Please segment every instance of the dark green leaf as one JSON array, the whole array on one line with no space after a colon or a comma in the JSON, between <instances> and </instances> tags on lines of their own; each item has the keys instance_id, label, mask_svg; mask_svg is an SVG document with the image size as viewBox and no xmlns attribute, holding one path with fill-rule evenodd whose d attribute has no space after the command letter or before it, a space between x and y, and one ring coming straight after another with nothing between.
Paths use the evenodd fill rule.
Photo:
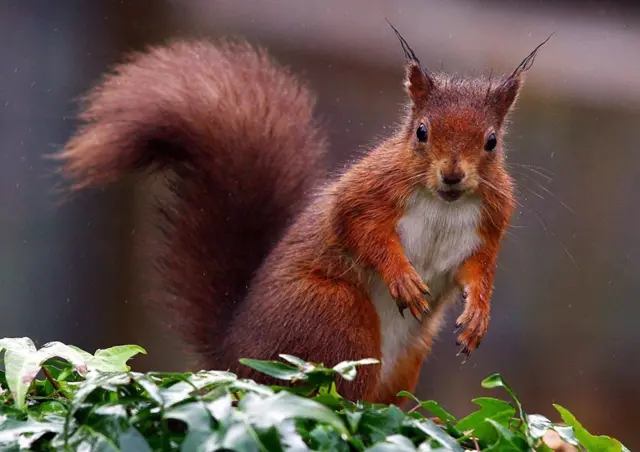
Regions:
<instances>
[{"instance_id":1,"label":"dark green leaf","mask_svg":"<svg viewBox=\"0 0 640 452\"><path fill-rule=\"evenodd\" d=\"M517 435L509 430L503 425L492 419L488 419L487 422L493 426L498 435L498 439L496 443L484 450L488 451L511 452L520 452L529 450L528 444L525 438Z\"/></svg>"},{"instance_id":2,"label":"dark green leaf","mask_svg":"<svg viewBox=\"0 0 640 452\"><path fill-rule=\"evenodd\" d=\"M415 426L441 445L447 450L455 452L463 452L464 450L457 442L457 441L440 428L432 421L429 419L425 419L421 421L412 420L411 425Z\"/></svg>"},{"instance_id":3,"label":"dark green leaf","mask_svg":"<svg viewBox=\"0 0 640 452\"><path fill-rule=\"evenodd\" d=\"M119 435L117 439L120 447L121 452L144 452L148 451L151 452L151 448L145 439L138 430L133 427L130 427Z\"/></svg>"},{"instance_id":4,"label":"dark green leaf","mask_svg":"<svg viewBox=\"0 0 640 452\"><path fill-rule=\"evenodd\" d=\"M443 408L438 402L431 400L425 401L421 401L414 396L410 393L406 391L401 391L403 392L398 393L398 396L411 398L418 403L421 407L440 419L442 421L449 424L454 425L458 420L450 413Z\"/></svg>"},{"instance_id":5,"label":"dark green leaf","mask_svg":"<svg viewBox=\"0 0 640 452\"><path fill-rule=\"evenodd\" d=\"M31 419L25 421L13 420L0 415L0 445L18 442L29 445L45 433L53 432L57 433L63 431L63 425L62 420L58 419L54 420L53 418L47 422L41 422Z\"/></svg>"},{"instance_id":6,"label":"dark green leaf","mask_svg":"<svg viewBox=\"0 0 640 452\"><path fill-rule=\"evenodd\" d=\"M533 439L539 439L543 437L548 430L552 428L552 424L550 420L543 416L535 414L531 415L528 415L528 419L529 433Z\"/></svg>"},{"instance_id":7,"label":"dark green leaf","mask_svg":"<svg viewBox=\"0 0 640 452\"><path fill-rule=\"evenodd\" d=\"M185 404L174 407L167 411L164 418L180 420L185 423L190 431L199 431L209 433L211 432L212 418L209 411L204 403L199 401Z\"/></svg>"},{"instance_id":8,"label":"dark green leaf","mask_svg":"<svg viewBox=\"0 0 640 452\"><path fill-rule=\"evenodd\" d=\"M510 387L504 380L501 375L496 373L488 377L482 381L481 385L486 388L497 388L499 387L504 388L514 401L518 410L519 416L523 424L525 429L525 434L528 427L528 423L527 416L523 409L522 405L519 399L515 393Z\"/></svg>"},{"instance_id":9,"label":"dark green leaf","mask_svg":"<svg viewBox=\"0 0 640 452\"><path fill-rule=\"evenodd\" d=\"M252 398L247 397L242 400L240 406L251 421L257 425L269 427L287 419L296 418L310 419L328 424L343 434L348 436L349 432L340 417L326 407L316 402L285 392L281 392L274 395L261 399L256 397Z\"/></svg>"},{"instance_id":10,"label":"dark green leaf","mask_svg":"<svg viewBox=\"0 0 640 452\"><path fill-rule=\"evenodd\" d=\"M515 408L510 404L504 401L492 398L485 397L474 399L473 402L482 408L464 418L459 421L455 426L458 431L463 432L472 431L475 436L482 440L483 444L492 444L497 438L495 430L487 420L491 420L500 424L508 428L509 424L515 413Z\"/></svg>"},{"instance_id":11,"label":"dark green leaf","mask_svg":"<svg viewBox=\"0 0 640 452\"><path fill-rule=\"evenodd\" d=\"M278 355L284 360L292 364L293 364L299 368L302 369L310 367L316 367L312 364L307 362L297 357L291 355L283 354Z\"/></svg>"},{"instance_id":12,"label":"dark green leaf","mask_svg":"<svg viewBox=\"0 0 640 452\"><path fill-rule=\"evenodd\" d=\"M566 426L554 425L552 428L560 437L563 441L573 445L578 445L578 441L575 435L574 429L570 426Z\"/></svg>"},{"instance_id":13,"label":"dark green leaf","mask_svg":"<svg viewBox=\"0 0 640 452\"><path fill-rule=\"evenodd\" d=\"M314 429L309 432L307 436L309 439L312 450L317 451L333 452L334 451L347 452L350 450L348 444L344 441L336 430L324 424L318 424Z\"/></svg>"},{"instance_id":14,"label":"dark green leaf","mask_svg":"<svg viewBox=\"0 0 640 452\"><path fill-rule=\"evenodd\" d=\"M240 359L241 363L257 371L281 380L293 380L303 378L304 374L297 368L277 361L266 361L251 359Z\"/></svg>"},{"instance_id":15,"label":"dark green leaf","mask_svg":"<svg viewBox=\"0 0 640 452\"><path fill-rule=\"evenodd\" d=\"M410 440L404 436L399 434L395 434L388 437L384 440L366 449L369 452L415 452L416 448Z\"/></svg>"},{"instance_id":16,"label":"dark green leaf","mask_svg":"<svg viewBox=\"0 0 640 452\"><path fill-rule=\"evenodd\" d=\"M379 361L375 359L364 359L356 361L349 361L341 362L332 368L346 380L351 380L355 379L357 373L356 370L357 367L363 365L368 365L379 364Z\"/></svg>"},{"instance_id":17,"label":"dark green leaf","mask_svg":"<svg viewBox=\"0 0 640 452\"><path fill-rule=\"evenodd\" d=\"M54 357L61 357L71 362L79 373L84 374L87 370L85 361L81 354L72 348L59 342L49 342L38 351L30 338L6 338L0 340L0 351L5 350L4 360L5 364L6 380L13 397L16 407L20 409L24 407L25 396L30 385L40 371L42 363Z\"/></svg>"},{"instance_id":18,"label":"dark green leaf","mask_svg":"<svg viewBox=\"0 0 640 452\"><path fill-rule=\"evenodd\" d=\"M590 452L620 452L624 450L624 446L619 441L608 436L596 436L589 433L575 417L573 414L563 407L555 403L554 406L560 414L564 422L573 428L576 440Z\"/></svg>"}]
</instances>

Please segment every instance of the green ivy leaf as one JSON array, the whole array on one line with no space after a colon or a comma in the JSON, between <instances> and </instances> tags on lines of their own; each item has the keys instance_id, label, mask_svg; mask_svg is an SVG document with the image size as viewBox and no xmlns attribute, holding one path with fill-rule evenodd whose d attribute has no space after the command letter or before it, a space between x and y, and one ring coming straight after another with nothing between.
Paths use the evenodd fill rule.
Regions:
<instances>
[{"instance_id":1,"label":"green ivy leaf","mask_svg":"<svg viewBox=\"0 0 640 452\"><path fill-rule=\"evenodd\" d=\"M515 402L523 422L526 422L526 416L522 407L521 403L519 399L515 393L511 388L504 380L501 375L496 373L488 377L481 382L482 387L489 389L498 388L503 388L512 398Z\"/></svg>"},{"instance_id":2,"label":"green ivy leaf","mask_svg":"<svg viewBox=\"0 0 640 452\"><path fill-rule=\"evenodd\" d=\"M181 402L190 397L194 393L209 387L219 385L235 382L237 379L236 375L229 372L215 371L201 371L181 381L177 382L166 388L162 388L161 393L165 406L169 407Z\"/></svg>"},{"instance_id":3,"label":"green ivy leaf","mask_svg":"<svg viewBox=\"0 0 640 452\"><path fill-rule=\"evenodd\" d=\"M69 450L81 450L107 452L119 452L119 446L117 440L106 435L102 432L93 428L93 426L88 424L82 424L78 428L70 437L67 444Z\"/></svg>"},{"instance_id":4,"label":"green ivy leaf","mask_svg":"<svg viewBox=\"0 0 640 452\"><path fill-rule=\"evenodd\" d=\"M19 443L24 447L28 448L43 435L51 432L58 433L63 430L63 423L64 419L58 418L51 418L46 422L42 422L29 418L25 421L21 421L9 418L5 416L0 416L0 446Z\"/></svg>"},{"instance_id":5,"label":"green ivy leaf","mask_svg":"<svg viewBox=\"0 0 640 452\"><path fill-rule=\"evenodd\" d=\"M239 361L243 364L257 371L275 378L289 381L304 378L304 374L297 368L280 362L250 359L240 359Z\"/></svg>"},{"instance_id":6,"label":"green ivy leaf","mask_svg":"<svg viewBox=\"0 0 640 452\"><path fill-rule=\"evenodd\" d=\"M4 359L5 363L6 380L13 397L15 406L20 409L24 408L25 396L30 385L40 371L43 363L54 357L62 358L72 363L80 374L84 375L87 370L86 362L82 355L72 348L59 342L49 342L38 351L30 338L8 338L0 340L0 352L4 349L5 353Z\"/></svg>"},{"instance_id":7,"label":"green ivy leaf","mask_svg":"<svg viewBox=\"0 0 640 452\"><path fill-rule=\"evenodd\" d=\"M480 409L472 413L459 421L455 426L458 431L463 432L472 431L474 435L485 445L492 444L497 438L495 430L489 420L496 422L508 428L509 423L515 414L515 408L507 402L489 397L473 398L472 402L480 406Z\"/></svg>"},{"instance_id":8,"label":"green ivy leaf","mask_svg":"<svg viewBox=\"0 0 640 452\"><path fill-rule=\"evenodd\" d=\"M151 452L152 450L142 434L134 427L130 427L118 435L117 440L121 452Z\"/></svg>"},{"instance_id":9,"label":"green ivy leaf","mask_svg":"<svg viewBox=\"0 0 640 452\"><path fill-rule=\"evenodd\" d=\"M357 373L356 369L358 366L367 365L379 364L379 361L376 359L364 359L356 361L345 361L340 363L333 367L334 372L335 371L345 379L351 381L355 379Z\"/></svg>"},{"instance_id":10,"label":"green ivy leaf","mask_svg":"<svg viewBox=\"0 0 640 452\"><path fill-rule=\"evenodd\" d=\"M572 413L563 407L557 404L553 405L560 414L564 422L573 428L576 440L590 452L618 452L629 451L622 443L617 440L605 435L596 436L589 433L575 417Z\"/></svg>"},{"instance_id":11,"label":"green ivy leaf","mask_svg":"<svg viewBox=\"0 0 640 452\"><path fill-rule=\"evenodd\" d=\"M447 425L448 428L455 430L455 425L458 421L454 416L443 408L438 402L431 400L426 401L422 401L417 398L412 394L407 391L402 391L397 394L397 396L402 397L406 397L410 398L416 402L419 406L438 418Z\"/></svg>"},{"instance_id":12,"label":"green ivy leaf","mask_svg":"<svg viewBox=\"0 0 640 452\"><path fill-rule=\"evenodd\" d=\"M542 415L533 414L528 416L528 421L529 433L533 439L539 439L543 437L553 426L550 420Z\"/></svg>"},{"instance_id":13,"label":"green ivy leaf","mask_svg":"<svg viewBox=\"0 0 640 452\"><path fill-rule=\"evenodd\" d=\"M528 444L525 438L517 435L509 430L502 424L492 419L487 419L488 423L493 426L498 435L498 439L496 443L485 449L486 451L505 452L520 452L529 450Z\"/></svg>"},{"instance_id":14,"label":"green ivy leaf","mask_svg":"<svg viewBox=\"0 0 640 452\"><path fill-rule=\"evenodd\" d=\"M312 430L305 435L307 438L313 451L340 452L348 452L351 450L348 444L344 441L336 430L324 424L317 424Z\"/></svg>"},{"instance_id":15,"label":"green ivy leaf","mask_svg":"<svg viewBox=\"0 0 640 452\"><path fill-rule=\"evenodd\" d=\"M366 449L366 451L371 452L415 452L416 449L412 442L406 437L402 435L398 434L393 435L389 436L382 441Z\"/></svg>"},{"instance_id":16,"label":"green ivy leaf","mask_svg":"<svg viewBox=\"0 0 640 452\"><path fill-rule=\"evenodd\" d=\"M459 445L455 439L450 436L429 419L425 419L420 421L412 420L411 424L419 429L441 445L448 451L459 452L464 452L464 449Z\"/></svg>"},{"instance_id":17,"label":"green ivy leaf","mask_svg":"<svg viewBox=\"0 0 640 452\"><path fill-rule=\"evenodd\" d=\"M98 349L93 355L75 346L69 346L82 355L86 361L88 369L103 372L125 372L131 369L126 363L133 357L138 354L147 354L146 350L139 346L135 345L121 345L105 349Z\"/></svg>"},{"instance_id":18,"label":"green ivy leaf","mask_svg":"<svg viewBox=\"0 0 640 452\"><path fill-rule=\"evenodd\" d=\"M560 437L564 441L575 446L579 444L574 431L573 427L567 426L553 425L552 428Z\"/></svg>"},{"instance_id":19,"label":"green ivy leaf","mask_svg":"<svg viewBox=\"0 0 640 452\"><path fill-rule=\"evenodd\" d=\"M275 425L287 419L297 418L310 419L328 424L344 435L349 436L349 432L342 420L336 413L324 406L314 401L297 396L287 392L281 392L262 399L245 397L240 404L241 408L252 422L259 426L268 427Z\"/></svg>"},{"instance_id":20,"label":"green ivy leaf","mask_svg":"<svg viewBox=\"0 0 640 452\"><path fill-rule=\"evenodd\" d=\"M282 354L280 354L279 357L288 362L296 366L301 369L303 369L310 366L314 367L312 364L292 355Z\"/></svg>"}]
</instances>

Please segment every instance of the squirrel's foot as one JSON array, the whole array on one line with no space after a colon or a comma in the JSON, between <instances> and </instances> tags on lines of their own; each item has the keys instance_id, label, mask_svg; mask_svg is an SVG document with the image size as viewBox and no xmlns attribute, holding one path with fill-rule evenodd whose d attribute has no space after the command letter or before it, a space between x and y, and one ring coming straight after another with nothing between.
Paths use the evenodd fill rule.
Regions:
<instances>
[{"instance_id":1,"label":"squirrel's foot","mask_svg":"<svg viewBox=\"0 0 640 452\"><path fill-rule=\"evenodd\" d=\"M460 348L458 354L464 354L465 356L463 363L467 361L472 353L478 348L484 336L488 329L489 321L489 315L490 311L488 305L481 305L473 300L472 295L466 296L466 304L463 312L456 321L456 325L457 330L464 329L458 336L456 343Z\"/></svg>"},{"instance_id":2,"label":"squirrel's foot","mask_svg":"<svg viewBox=\"0 0 640 452\"><path fill-rule=\"evenodd\" d=\"M408 308L413 316L421 323L422 314L429 312L429 305L425 297L426 295L430 295L429 289L414 268L410 267L411 268L407 271L390 280L387 284L390 294L396 301L400 314L404 316L404 310Z\"/></svg>"}]
</instances>

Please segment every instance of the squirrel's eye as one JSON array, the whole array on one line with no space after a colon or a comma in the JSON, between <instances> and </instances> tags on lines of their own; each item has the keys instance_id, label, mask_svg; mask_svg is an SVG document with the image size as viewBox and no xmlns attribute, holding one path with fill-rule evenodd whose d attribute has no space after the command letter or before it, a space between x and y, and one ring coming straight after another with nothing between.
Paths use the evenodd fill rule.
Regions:
<instances>
[{"instance_id":1,"label":"squirrel's eye","mask_svg":"<svg viewBox=\"0 0 640 452\"><path fill-rule=\"evenodd\" d=\"M490 152L494 151L497 145L497 139L495 135L495 133L491 133L487 139L484 148L485 151Z\"/></svg>"},{"instance_id":2,"label":"squirrel's eye","mask_svg":"<svg viewBox=\"0 0 640 452\"><path fill-rule=\"evenodd\" d=\"M426 142L428 138L428 133L427 128L424 123L421 123L417 129L416 134L418 141L422 142Z\"/></svg>"}]
</instances>

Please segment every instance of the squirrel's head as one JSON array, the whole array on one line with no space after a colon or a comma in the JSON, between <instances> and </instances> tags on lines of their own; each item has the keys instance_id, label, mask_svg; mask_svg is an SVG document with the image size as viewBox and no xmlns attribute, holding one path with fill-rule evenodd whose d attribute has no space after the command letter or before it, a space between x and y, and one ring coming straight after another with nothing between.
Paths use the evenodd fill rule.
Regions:
<instances>
[{"instance_id":1,"label":"squirrel's head","mask_svg":"<svg viewBox=\"0 0 640 452\"><path fill-rule=\"evenodd\" d=\"M448 201L455 201L466 193L473 193L483 187L492 187L496 172L503 170L503 140L505 119L513 107L523 84L526 73L531 67L538 51L550 37L534 49L517 67L511 74L500 78L467 78L432 72L422 67L416 55L396 29L390 24L401 42L407 61L406 67L405 86L411 103L405 126L401 133L410 153L417 172L425 175L424 181L427 187Z\"/></svg>"}]
</instances>

